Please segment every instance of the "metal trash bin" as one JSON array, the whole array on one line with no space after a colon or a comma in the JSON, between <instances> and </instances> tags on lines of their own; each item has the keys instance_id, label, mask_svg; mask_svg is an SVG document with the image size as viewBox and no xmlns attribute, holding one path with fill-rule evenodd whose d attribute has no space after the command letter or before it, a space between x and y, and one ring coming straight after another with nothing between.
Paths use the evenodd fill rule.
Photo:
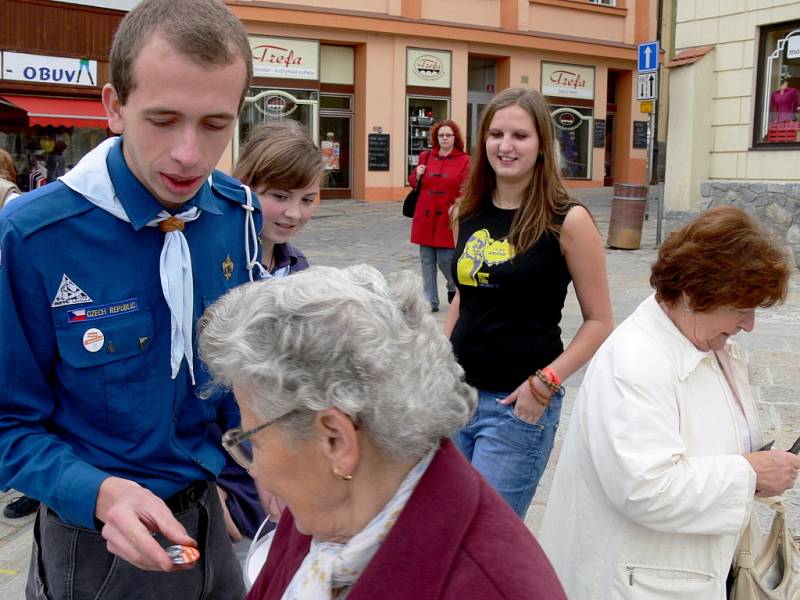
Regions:
<instances>
[{"instance_id":1,"label":"metal trash bin","mask_svg":"<svg viewBox=\"0 0 800 600\"><path fill-rule=\"evenodd\" d=\"M607 244L609 248L637 250L640 245L649 187L643 184L614 184L614 194L612 202Z\"/></svg>"}]
</instances>

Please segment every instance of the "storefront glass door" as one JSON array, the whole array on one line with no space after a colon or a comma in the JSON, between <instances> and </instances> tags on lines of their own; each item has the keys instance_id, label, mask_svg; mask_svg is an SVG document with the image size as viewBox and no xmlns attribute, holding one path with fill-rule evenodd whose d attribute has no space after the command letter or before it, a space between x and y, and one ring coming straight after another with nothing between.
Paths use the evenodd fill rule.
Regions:
<instances>
[{"instance_id":1,"label":"storefront glass door","mask_svg":"<svg viewBox=\"0 0 800 600\"><path fill-rule=\"evenodd\" d=\"M341 197L350 197L350 144L352 125L352 118L348 116L337 116L320 116L320 131L321 135L320 146L326 175L322 182L322 188L342 190L346 192ZM340 197L340 194L326 194L327 197Z\"/></svg>"},{"instance_id":2,"label":"storefront glass door","mask_svg":"<svg viewBox=\"0 0 800 600\"><path fill-rule=\"evenodd\" d=\"M482 113L495 94L489 93L469 92L468 97L467 113L466 136L466 148L469 153L473 151L473 146L478 136L478 130Z\"/></svg>"},{"instance_id":3,"label":"storefront glass door","mask_svg":"<svg viewBox=\"0 0 800 600\"><path fill-rule=\"evenodd\" d=\"M320 98L320 110L319 145L323 160L326 175L322 182L322 198L348 198L352 197L351 179L352 175L351 168L352 161L351 150L353 115L353 96L348 94L323 94Z\"/></svg>"}]
</instances>

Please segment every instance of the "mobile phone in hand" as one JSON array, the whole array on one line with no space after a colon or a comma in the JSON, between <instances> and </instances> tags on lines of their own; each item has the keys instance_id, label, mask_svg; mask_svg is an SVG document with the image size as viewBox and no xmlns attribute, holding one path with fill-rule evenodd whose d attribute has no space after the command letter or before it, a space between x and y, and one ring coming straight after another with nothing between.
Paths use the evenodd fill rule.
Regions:
<instances>
[{"instance_id":1,"label":"mobile phone in hand","mask_svg":"<svg viewBox=\"0 0 800 600\"><path fill-rule=\"evenodd\" d=\"M788 452L798 455L799 452L800 454L800 437L798 437L798 438L794 443L790 449L789 448Z\"/></svg>"}]
</instances>

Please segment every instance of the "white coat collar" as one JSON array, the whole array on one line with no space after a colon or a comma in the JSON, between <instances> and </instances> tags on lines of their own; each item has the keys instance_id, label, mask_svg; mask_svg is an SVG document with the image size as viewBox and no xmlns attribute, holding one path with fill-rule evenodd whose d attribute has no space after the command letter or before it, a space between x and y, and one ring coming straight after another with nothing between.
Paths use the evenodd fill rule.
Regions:
<instances>
[{"instance_id":1,"label":"white coat collar","mask_svg":"<svg viewBox=\"0 0 800 600\"><path fill-rule=\"evenodd\" d=\"M659 344L667 358L677 366L679 381L684 381L697 367L705 359L716 361L712 351L699 351L680 331L659 305L655 298L655 294L651 294L635 311L632 316L634 322L652 335ZM738 351L734 350L735 351L738 359Z\"/></svg>"}]
</instances>

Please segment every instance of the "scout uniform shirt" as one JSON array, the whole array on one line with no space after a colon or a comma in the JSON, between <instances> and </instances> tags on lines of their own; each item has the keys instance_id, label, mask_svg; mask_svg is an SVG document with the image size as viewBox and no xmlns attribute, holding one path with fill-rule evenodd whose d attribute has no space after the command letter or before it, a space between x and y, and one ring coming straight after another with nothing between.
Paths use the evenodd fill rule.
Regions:
<instances>
[{"instance_id":1,"label":"scout uniform shirt","mask_svg":"<svg viewBox=\"0 0 800 600\"><path fill-rule=\"evenodd\" d=\"M225 463L224 451L208 426L216 422L223 430L239 423L239 413L231 394L216 393L202 399L196 393L209 378L194 353L194 387L184 358L176 377L171 379L170 312L163 295L158 264L166 233L145 225L164 209L126 167L121 142L112 147L106 160L109 176L130 224L97 207L59 181L26 195L0 213L0 457L0 487L21 489L49 506L68 524L93 528L96 496L102 480L111 475L134 480L165 499L194 481L213 479ZM186 223L184 233L190 249L193 275L194 325L204 309L229 289L248 280L244 235L246 194L237 180L215 171L212 187L206 182L188 204L203 211L196 220Z\"/></svg>"}]
</instances>

